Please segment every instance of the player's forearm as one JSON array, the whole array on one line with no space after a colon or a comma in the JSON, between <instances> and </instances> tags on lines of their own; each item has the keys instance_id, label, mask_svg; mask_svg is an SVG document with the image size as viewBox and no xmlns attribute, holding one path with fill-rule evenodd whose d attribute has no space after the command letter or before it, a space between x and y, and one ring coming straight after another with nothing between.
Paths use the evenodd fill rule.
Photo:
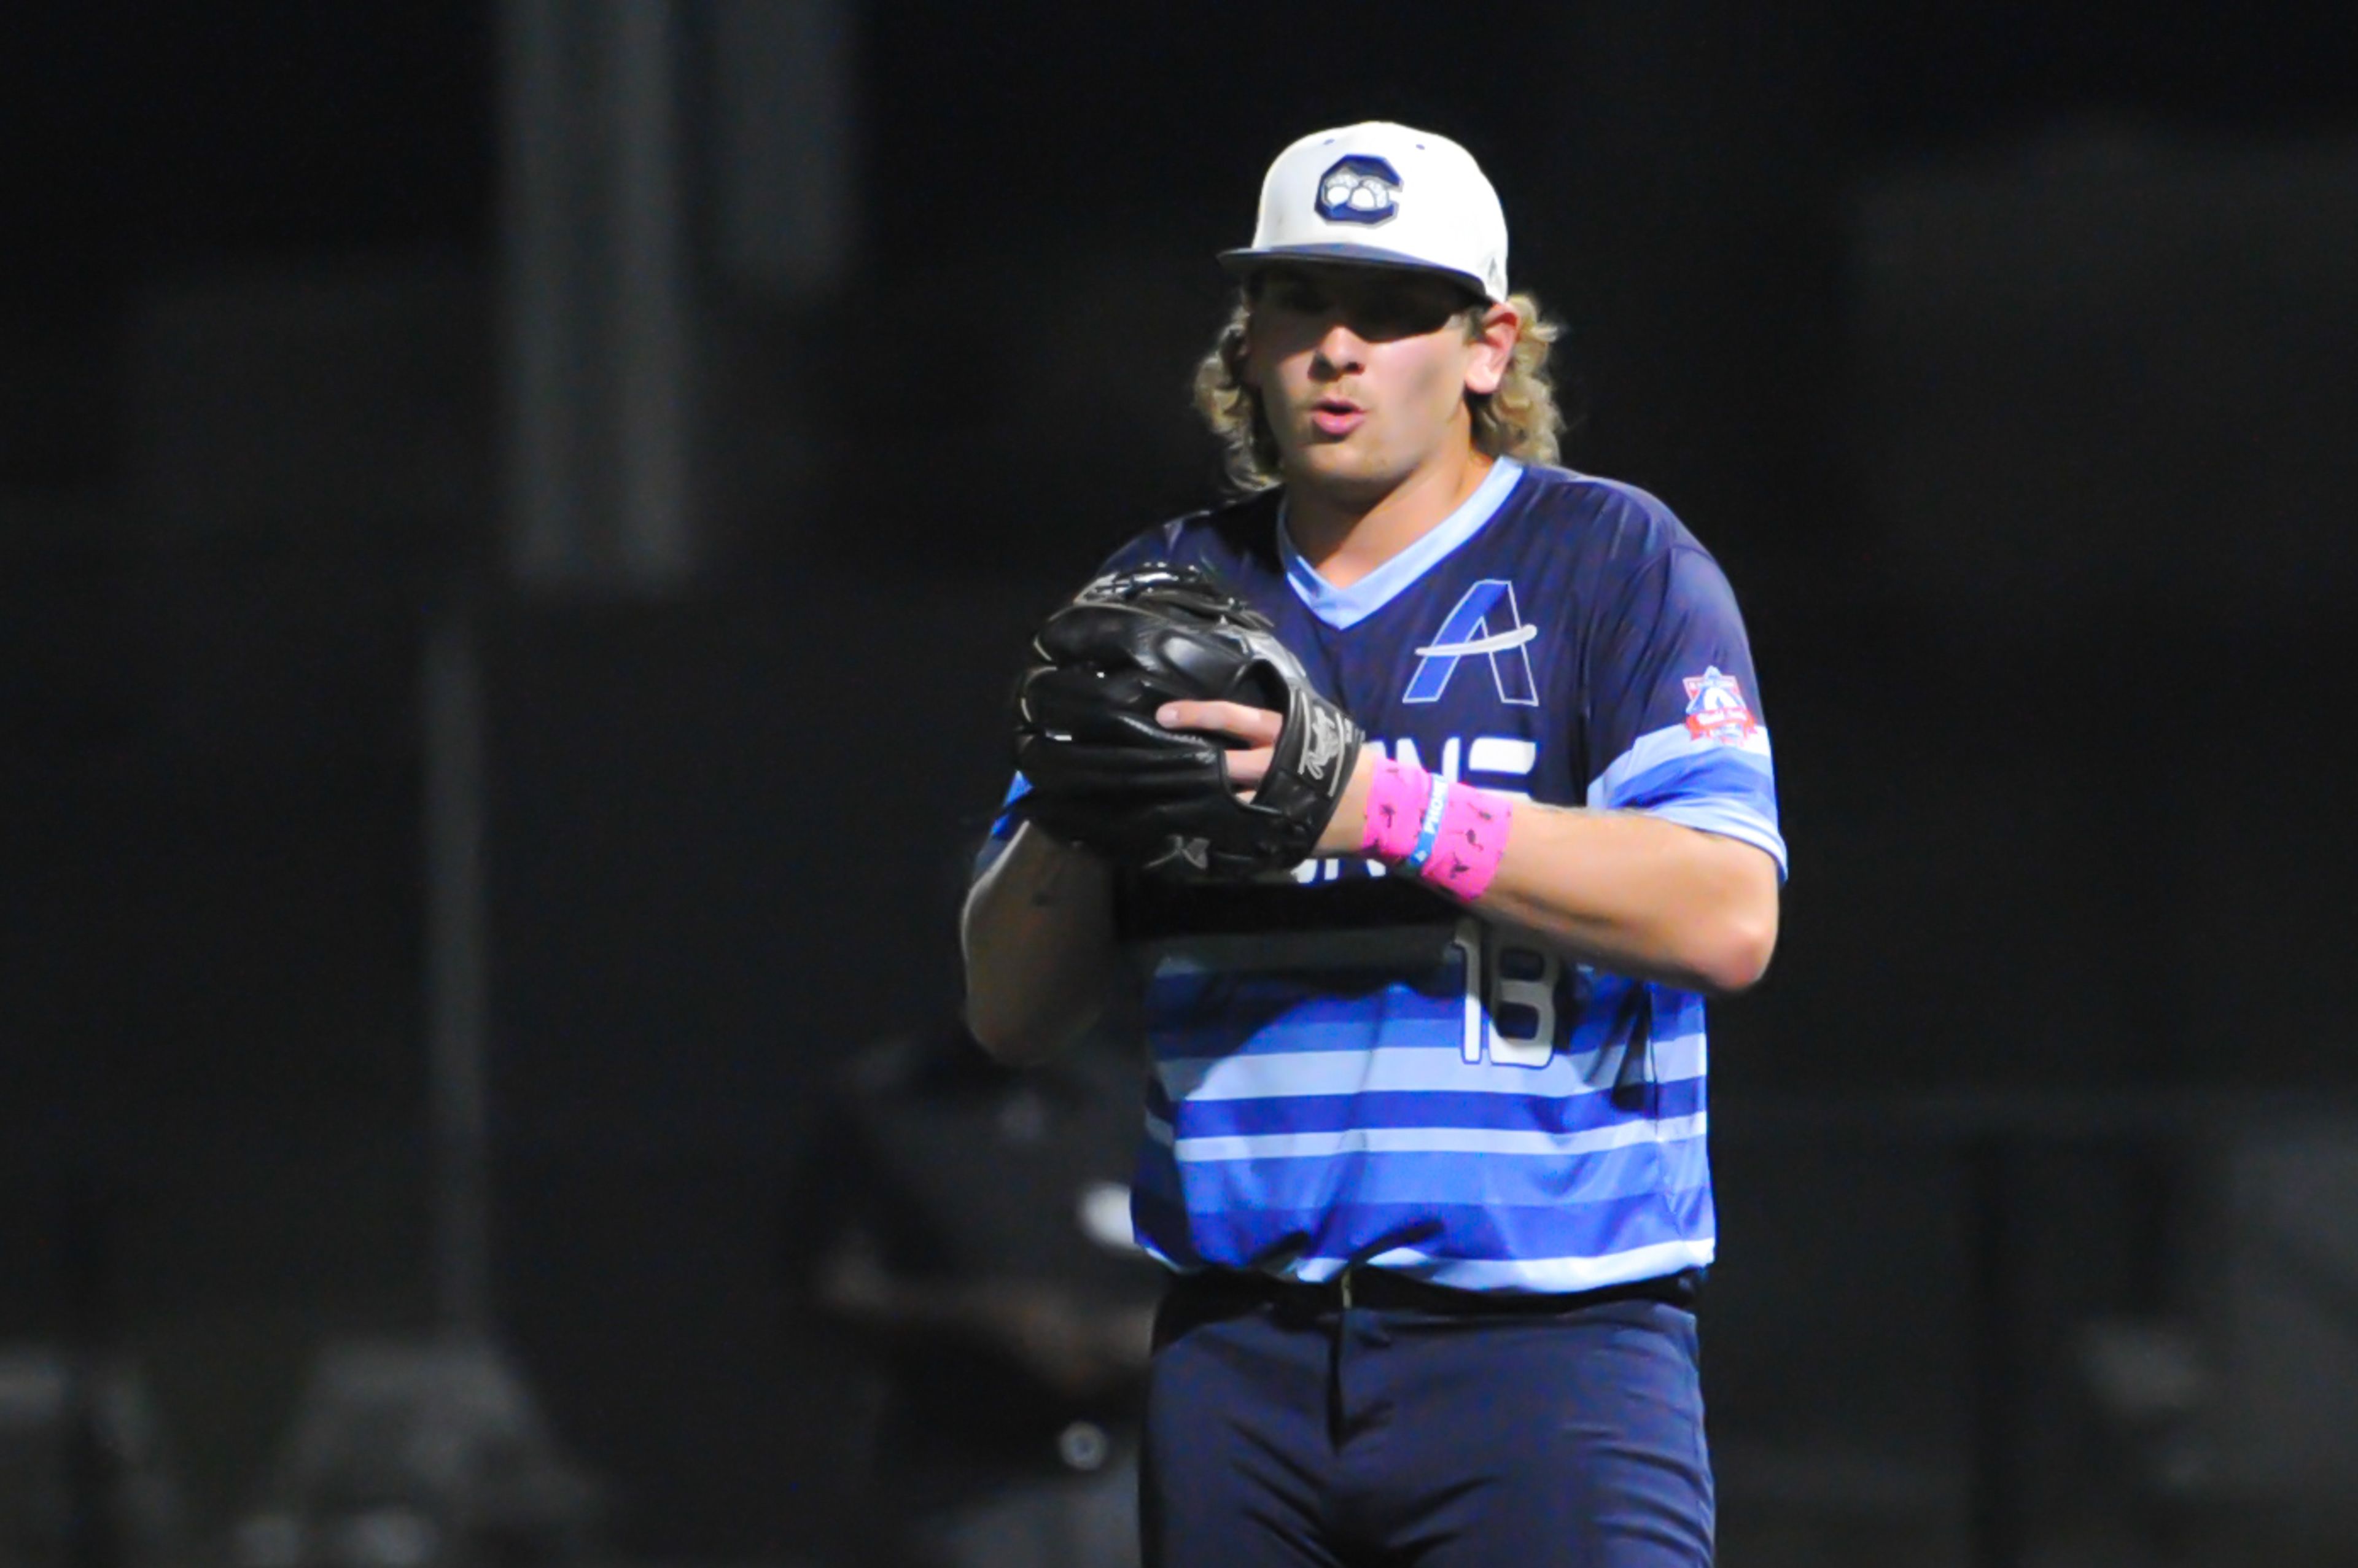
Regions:
<instances>
[{"instance_id":1,"label":"player's forearm","mask_svg":"<svg viewBox=\"0 0 2358 1568\"><path fill-rule=\"evenodd\" d=\"M1039 1061L1079 1033L1101 1011L1116 960L1111 871L1097 856L1051 840L1027 823L968 894L961 923L968 1027L986 1050L1004 1062Z\"/></svg>"},{"instance_id":2,"label":"player's forearm","mask_svg":"<svg viewBox=\"0 0 2358 1568\"><path fill-rule=\"evenodd\" d=\"M1597 968L1713 993L1739 992L1758 981L1768 967L1779 928L1779 891L1775 865L1764 852L1743 842L1636 813L1552 807L1517 802L1496 875L1473 905L1487 918L1532 930Z\"/></svg>"},{"instance_id":3,"label":"player's forearm","mask_svg":"<svg viewBox=\"0 0 2358 1568\"><path fill-rule=\"evenodd\" d=\"M1486 918L1527 929L1578 959L1608 970L1717 994L1743 990L1764 973L1778 934L1779 890L1774 863L1748 844L1636 813L1556 807L1516 801L1495 871L1472 903ZM1366 843L1371 777L1383 760L1371 751L1362 760L1319 847L1325 854L1352 854Z\"/></svg>"}]
</instances>

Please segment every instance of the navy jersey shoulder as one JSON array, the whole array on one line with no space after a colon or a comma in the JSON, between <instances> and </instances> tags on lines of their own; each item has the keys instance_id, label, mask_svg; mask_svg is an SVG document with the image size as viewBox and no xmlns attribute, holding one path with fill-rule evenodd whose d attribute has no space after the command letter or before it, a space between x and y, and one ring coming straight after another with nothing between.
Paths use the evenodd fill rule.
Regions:
<instances>
[{"instance_id":1,"label":"navy jersey shoulder","mask_svg":"<svg viewBox=\"0 0 2358 1568\"><path fill-rule=\"evenodd\" d=\"M1592 619L1612 613L1621 598L1646 570L1674 553L1691 552L1708 562L1708 551L1667 504L1648 491L1628 483L1556 468L1530 469L1518 491L1522 506L1501 511L1502 541L1509 550L1540 558L1558 554Z\"/></svg>"},{"instance_id":2,"label":"navy jersey shoulder","mask_svg":"<svg viewBox=\"0 0 2358 1568\"><path fill-rule=\"evenodd\" d=\"M1268 490L1163 522L1131 537L1105 561L1100 571L1120 570L1153 560L1204 566L1232 580L1252 576L1280 577L1282 570L1276 542L1282 492Z\"/></svg>"}]
</instances>

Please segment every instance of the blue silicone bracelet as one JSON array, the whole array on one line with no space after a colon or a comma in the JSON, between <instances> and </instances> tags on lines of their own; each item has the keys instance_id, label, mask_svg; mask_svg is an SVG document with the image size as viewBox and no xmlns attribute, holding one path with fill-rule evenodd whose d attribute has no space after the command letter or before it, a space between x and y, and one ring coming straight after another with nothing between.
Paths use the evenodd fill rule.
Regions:
<instances>
[{"instance_id":1,"label":"blue silicone bracelet","mask_svg":"<svg viewBox=\"0 0 2358 1568\"><path fill-rule=\"evenodd\" d=\"M1434 850L1446 806L1448 784L1440 775L1432 775L1428 798L1420 827L1419 837L1415 846L1401 863L1402 869L1412 873L1420 873Z\"/></svg>"}]
</instances>

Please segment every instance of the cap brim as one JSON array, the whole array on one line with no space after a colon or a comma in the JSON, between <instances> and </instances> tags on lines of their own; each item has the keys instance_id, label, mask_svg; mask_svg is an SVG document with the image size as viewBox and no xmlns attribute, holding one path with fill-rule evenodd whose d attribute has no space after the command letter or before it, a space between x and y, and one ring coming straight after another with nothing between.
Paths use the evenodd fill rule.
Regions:
<instances>
[{"instance_id":1,"label":"cap brim","mask_svg":"<svg viewBox=\"0 0 2358 1568\"><path fill-rule=\"evenodd\" d=\"M1281 247L1232 250L1218 254L1219 264L1231 275L1242 279L1272 265L1293 264L1357 265L1421 273L1444 277L1461 284L1484 299L1492 298L1486 282L1477 276L1380 247L1347 243L1326 243Z\"/></svg>"}]
</instances>

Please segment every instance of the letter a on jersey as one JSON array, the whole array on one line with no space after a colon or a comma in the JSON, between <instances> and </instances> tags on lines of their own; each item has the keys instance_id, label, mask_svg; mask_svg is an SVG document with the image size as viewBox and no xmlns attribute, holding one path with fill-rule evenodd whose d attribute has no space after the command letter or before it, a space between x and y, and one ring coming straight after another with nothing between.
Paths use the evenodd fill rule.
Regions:
<instances>
[{"instance_id":1,"label":"letter a on jersey","mask_svg":"<svg viewBox=\"0 0 2358 1568\"><path fill-rule=\"evenodd\" d=\"M1481 579L1471 586L1455 605L1432 643L1415 650L1421 658L1402 699L1406 703L1431 703L1440 699L1461 661L1474 656L1486 656L1500 699L1508 704L1537 707L1538 696L1526 645L1537 633L1537 628L1520 622L1512 584L1505 579Z\"/></svg>"}]
</instances>

